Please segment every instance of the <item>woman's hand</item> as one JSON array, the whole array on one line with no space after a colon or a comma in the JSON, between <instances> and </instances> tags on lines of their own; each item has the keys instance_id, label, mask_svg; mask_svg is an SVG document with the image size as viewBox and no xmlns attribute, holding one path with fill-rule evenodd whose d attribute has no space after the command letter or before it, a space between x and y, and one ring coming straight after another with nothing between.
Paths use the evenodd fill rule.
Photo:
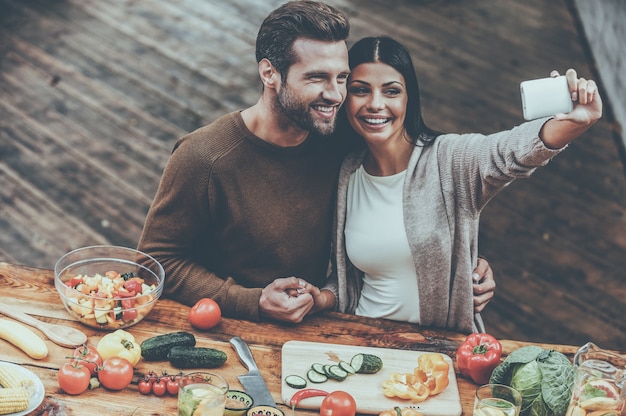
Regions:
<instances>
[{"instance_id":1,"label":"woman's hand","mask_svg":"<svg viewBox=\"0 0 626 416\"><path fill-rule=\"evenodd\" d=\"M474 309L475 313L480 313L494 296L496 285L494 278L492 269L486 259L479 257L478 260L477 265L472 274L473 283L474 305Z\"/></svg>"},{"instance_id":2,"label":"woman's hand","mask_svg":"<svg viewBox=\"0 0 626 416\"><path fill-rule=\"evenodd\" d=\"M559 149L568 144L587 130L602 116L602 101L595 81L579 77L574 69L567 69L566 76L572 100L574 101L574 106L572 111L565 114L561 113L556 115L545 123L540 133L540 137L546 146L553 149ZM558 76L559 72L555 70L551 72L551 76Z\"/></svg>"},{"instance_id":3,"label":"woman's hand","mask_svg":"<svg viewBox=\"0 0 626 416\"><path fill-rule=\"evenodd\" d=\"M566 114L562 113L555 116L556 120L568 120L575 123L588 125L592 124L602 116L602 102L599 95L597 86L594 80L588 80L584 78L578 78L577 73L574 69L568 69L565 74L570 92L571 98L574 104L573 110ZM553 70L550 75L552 77L559 77L559 71Z\"/></svg>"}]
</instances>

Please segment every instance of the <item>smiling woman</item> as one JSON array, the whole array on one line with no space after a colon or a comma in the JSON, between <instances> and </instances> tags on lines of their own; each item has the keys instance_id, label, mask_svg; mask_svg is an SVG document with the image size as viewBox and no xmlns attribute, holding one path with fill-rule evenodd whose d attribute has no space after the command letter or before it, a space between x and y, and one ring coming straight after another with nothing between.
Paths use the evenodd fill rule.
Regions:
<instances>
[{"instance_id":1,"label":"smiling woman","mask_svg":"<svg viewBox=\"0 0 626 416\"><path fill-rule=\"evenodd\" d=\"M357 41L348 52L352 72L348 81L349 91L343 115L347 121L339 134L358 136L365 142L367 148L354 150L344 161L340 172L334 243L336 274L327 287L337 295L340 311L371 317L404 320L422 325L442 327L465 333L485 331L481 316L474 308L472 272L478 261L478 226L481 211L493 197L515 180L528 177L539 167L544 166L568 144L594 124L602 116L602 103L595 81L579 77L572 68L565 74L575 106L571 112L526 123L507 131L489 135L473 134L440 134L426 126L421 114L420 91L410 55L405 47L391 37L369 37Z\"/></svg>"},{"instance_id":2,"label":"smiling woman","mask_svg":"<svg viewBox=\"0 0 626 416\"><path fill-rule=\"evenodd\" d=\"M406 138L407 132L404 128L409 96L406 91L406 82L403 75L390 66L373 63L365 63L355 67L351 74L348 86L349 98L346 102L346 112L352 115L351 119L354 130L372 146L389 155L396 153L404 157L400 160L393 160L400 166L379 166L368 158L366 164L370 173L380 176L387 176L403 171L408 161L407 159L411 152L403 151L394 152L392 148L396 146L410 148L411 144ZM381 168L390 170L380 172Z\"/></svg>"}]
</instances>

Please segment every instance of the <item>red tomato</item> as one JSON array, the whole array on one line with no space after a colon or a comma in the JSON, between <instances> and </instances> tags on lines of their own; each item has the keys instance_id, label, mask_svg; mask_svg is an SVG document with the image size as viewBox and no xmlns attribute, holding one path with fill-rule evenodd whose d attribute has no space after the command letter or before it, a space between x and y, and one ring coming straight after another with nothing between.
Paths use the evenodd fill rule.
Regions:
<instances>
[{"instance_id":1,"label":"red tomato","mask_svg":"<svg viewBox=\"0 0 626 416\"><path fill-rule=\"evenodd\" d=\"M152 383L148 377L144 377L143 379L138 382L138 390L141 394L146 395L150 394L152 391Z\"/></svg>"},{"instance_id":2,"label":"red tomato","mask_svg":"<svg viewBox=\"0 0 626 416\"><path fill-rule=\"evenodd\" d=\"M79 284L83 282L83 280L82 276L72 276L67 284L67 285L73 288L74 288Z\"/></svg>"},{"instance_id":3,"label":"red tomato","mask_svg":"<svg viewBox=\"0 0 626 416\"><path fill-rule=\"evenodd\" d=\"M198 301L191 309L189 313L189 320L192 326L198 329L205 330L212 328L221 320L221 310L218 304L213 299L207 298L203 298Z\"/></svg>"},{"instance_id":4,"label":"red tomato","mask_svg":"<svg viewBox=\"0 0 626 416\"><path fill-rule=\"evenodd\" d=\"M73 395L77 395L82 393L88 389L91 376L88 368L73 360L64 364L59 370L57 374L57 379L59 387L68 394Z\"/></svg>"},{"instance_id":5,"label":"red tomato","mask_svg":"<svg viewBox=\"0 0 626 416\"><path fill-rule=\"evenodd\" d=\"M76 348L73 353L74 360L84 366L89 370L92 377L96 375L96 371L97 367L101 366L103 361L101 356L98 352L95 346L87 344L81 346Z\"/></svg>"},{"instance_id":6,"label":"red tomato","mask_svg":"<svg viewBox=\"0 0 626 416\"><path fill-rule=\"evenodd\" d=\"M356 416L356 401L350 394L344 391L334 391L323 399L320 409L320 416Z\"/></svg>"},{"instance_id":7,"label":"red tomato","mask_svg":"<svg viewBox=\"0 0 626 416\"><path fill-rule=\"evenodd\" d=\"M134 371L133 367L130 361L124 358L118 357L111 357L104 360L102 367L98 372L98 378L101 384L106 388L112 390L121 390L127 387L130 383L133 377Z\"/></svg>"},{"instance_id":8,"label":"red tomato","mask_svg":"<svg viewBox=\"0 0 626 416\"><path fill-rule=\"evenodd\" d=\"M177 395L179 390L178 383L180 376L168 376L166 382L166 386L167 392L171 395Z\"/></svg>"},{"instance_id":9,"label":"red tomato","mask_svg":"<svg viewBox=\"0 0 626 416\"><path fill-rule=\"evenodd\" d=\"M150 371L144 375L149 380L151 385L156 381L159 377L157 373L153 371Z\"/></svg>"},{"instance_id":10,"label":"red tomato","mask_svg":"<svg viewBox=\"0 0 626 416\"><path fill-rule=\"evenodd\" d=\"M143 288L141 282L139 281L135 278L132 278L123 283L124 288L129 292L142 293Z\"/></svg>"},{"instance_id":11,"label":"red tomato","mask_svg":"<svg viewBox=\"0 0 626 416\"><path fill-rule=\"evenodd\" d=\"M153 394L157 396L161 396L165 395L166 391L167 391L165 378L161 378L154 382L152 386L152 390Z\"/></svg>"}]
</instances>

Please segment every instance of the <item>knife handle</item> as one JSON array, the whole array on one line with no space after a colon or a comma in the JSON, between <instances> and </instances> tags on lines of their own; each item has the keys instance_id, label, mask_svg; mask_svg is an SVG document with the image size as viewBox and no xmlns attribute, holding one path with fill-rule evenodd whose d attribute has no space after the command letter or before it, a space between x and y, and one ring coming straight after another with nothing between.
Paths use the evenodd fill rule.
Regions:
<instances>
[{"instance_id":1,"label":"knife handle","mask_svg":"<svg viewBox=\"0 0 626 416\"><path fill-rule=\"evenodd\" d=\"M259 372L258 368L254 359L251 351L249 347L240 337L236 336L236 337L231 338L230 342L233 347L237 353L240 360L249 371L250 372Z\"/></svg>"}]
</instances>

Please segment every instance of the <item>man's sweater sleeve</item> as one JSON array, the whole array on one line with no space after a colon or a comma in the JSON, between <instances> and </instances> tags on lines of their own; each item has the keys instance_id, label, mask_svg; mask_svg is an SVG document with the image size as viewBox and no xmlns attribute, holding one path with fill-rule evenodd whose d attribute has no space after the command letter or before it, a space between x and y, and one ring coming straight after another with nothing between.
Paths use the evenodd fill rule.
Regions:
<instances>
[{"instance_id":1,"label":"man's sweater sleeve","mask_svg":"<svg viewBox=\"0 0 626 416\"><path fill-rule=\"evenodd\" d=\"M161 263L166 273L164 295L187 305L192 305L203 297L211 297L221 306L223 315L254 320L259 320L259 301L262 288L246 288L237 284L232 277L221 277L197 262L194 258L197 242L201 240L200 235L209 231L210 225L207 188L210 165L193 144L193 133L179 140L168 162L163 174L155 197L146 218L142 235L137 249L151 255Z\"/></svg>"}]
</instances>

